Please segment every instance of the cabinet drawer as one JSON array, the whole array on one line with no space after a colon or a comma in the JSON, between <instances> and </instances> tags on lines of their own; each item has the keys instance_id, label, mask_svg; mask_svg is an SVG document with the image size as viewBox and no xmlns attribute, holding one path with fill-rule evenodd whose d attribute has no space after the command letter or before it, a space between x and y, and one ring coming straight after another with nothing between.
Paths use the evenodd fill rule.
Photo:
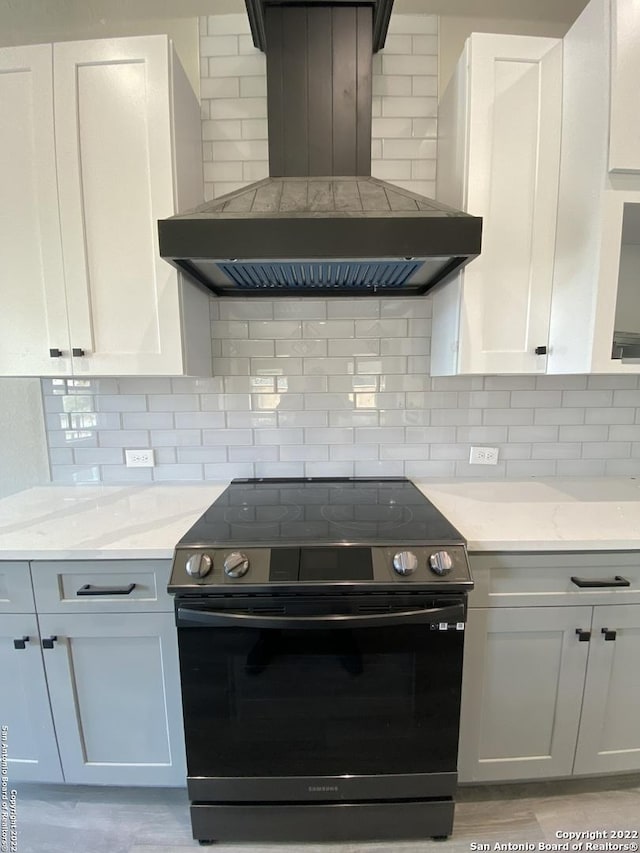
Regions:
<instances>
[{"instance_id":1,"label":"cabinet drawer","mask_svg":"<svg viewBox=\"0 0 640 853\"><path fill-rule=\"evenodd\" d=\"M138 610L153 611L172 611L174 599L165 592L172 563L168 560L106 560L102 561L38 561L31 564L34 591L37 608L39 613L82 612L108 612L112 613Z\"/></svg>"},{"instance_id":2,"label":"cabinet drawer","mask_svg":"<svg viewBox=\"0 0 640 853\"><path fill-rule=\"evenodd\" d=\"M549 606L640 603L640 552L567 552L520 554L490 553L469 555L475 587L469 598L469 606L476 607ZM580 587L572 581L572 577L587 581L600 581L613 584L616 577L626 579L630 586L620 586Z\"/></svg>"},{"instance_id":3,"label":"cabinet drawer","mask_svg":"<svg viewBox=\"0 0 640 853\"><path fill-rule=\"evenodd\" d=\"M0 613L35 613L35 608L28 563L24 562L0 561Z\"/></svg>"}]
</instances>

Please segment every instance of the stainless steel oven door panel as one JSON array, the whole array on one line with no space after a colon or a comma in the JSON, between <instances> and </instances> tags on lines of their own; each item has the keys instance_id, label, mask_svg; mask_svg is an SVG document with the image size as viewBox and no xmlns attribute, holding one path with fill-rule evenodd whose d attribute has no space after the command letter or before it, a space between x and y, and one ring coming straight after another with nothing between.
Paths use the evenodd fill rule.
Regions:
<instances>
[{"instance_id":1,"label":"stainless steel oven door panel","mask_svg":"<svg viewBox=\"0 0 640 853\"><path fill-rule=\"evenodd\" d=\"M228 603L229 610L200 608L179 602L177 616L190 798L194 800L327 800L442 796L455 788L464 630L464 599L439 602L416 600L394 612L384 612L396 603L374 597L370 604L374 612L339 613L314 611L287 613L238 613L235 601Z\"/></svg>"}]
</instances>

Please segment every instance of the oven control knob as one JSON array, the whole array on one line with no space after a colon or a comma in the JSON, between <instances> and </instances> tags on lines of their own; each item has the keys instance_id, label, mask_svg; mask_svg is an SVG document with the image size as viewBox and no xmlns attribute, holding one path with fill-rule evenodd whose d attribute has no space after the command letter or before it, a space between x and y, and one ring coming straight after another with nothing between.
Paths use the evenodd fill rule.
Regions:
<instances>
[{"instance_id":1,"label":"oven control knob","mask_svg":"<svg viewBox=\"0 0 640 853\"><path fill-rule=\"evenodd\" d=\"M201 578L206 576L211 570L213 563L212 558L206 553L195 553L190 556L186 562L186 571L189 576L196 578Z\"/></svg>"},{"instance_id":2,"label":"oven control knob","mask_svg":"<svg viewBox=\"0 0 640 853\"><path fill-rule=\"evenodd\" d=\"M430 568L435 573L441 576L448 574L451 570L453 565L451 555L446 551L439 551L432 554L429 559Z\"/></svg>"},{"instance_id":3,"label":"oven control knob","mask_svg":"<svg viewBox=\"0 0 640 853\"><path fill-rule=\"evenodd\" d=\"M224 561L224 571L226 575L232 578L236 578L244 576L249 568L249 560L246 555L240 552L232 552L227 555Z\"/></svg>"},{"instance_id":4,"label":"oven control knob","mask_svg":"<svg viewBox=\"0 0 640 853\"><path fill-rule=\"evenodd\" d=\"M418 566L418 560L415 554L410 551L403 551L395 554L393 561L393 567L396 573L404 576L413 574Z\"/></svg>"}]
</instances>

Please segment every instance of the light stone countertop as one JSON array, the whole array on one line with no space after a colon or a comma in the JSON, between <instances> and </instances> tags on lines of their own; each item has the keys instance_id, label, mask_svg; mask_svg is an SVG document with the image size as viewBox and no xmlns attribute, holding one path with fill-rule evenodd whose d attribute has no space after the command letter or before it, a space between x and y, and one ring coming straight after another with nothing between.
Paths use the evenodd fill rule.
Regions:
<instances>
[{"instance_id":1,"label":"light stone countertop","mask_svg":"<svg viewBox=\"0 0 640 853\"><path fill-rule=\"evenodd\" d=\"M144 486L47 486L33 488L0 500L0 560L172 558L175 544L228 484L227 483L159 484ZM614 478L531 479L518 481L461 481L415 480L416 484L466 537L470 551L640 550L640 479L618 477Z\"/></svg>"},{"instance_id":2,"label":"light stone countertop","mask_svg":"<svg viewBox=\"0 0 640 853\"><path fill-rule=\"evenodd\" d=\"M413 481L424 493L466 537L469 551L501 551L640 550L640 479L614 477L610 478L539 478L520 481Z\"/></svg>"},{"instance_id":3,"label":"light stone countertop","mask_svg":"<svg viewBox=\"0 0 640 853\"><path fill-rule=\"evenodd\" d=\"M46 486L32 488L0 500L0 560L70 559L172 558L176 543L205 510L226 488L226 483L158 484L146 486Z\"/></svg>"}]
</instances>

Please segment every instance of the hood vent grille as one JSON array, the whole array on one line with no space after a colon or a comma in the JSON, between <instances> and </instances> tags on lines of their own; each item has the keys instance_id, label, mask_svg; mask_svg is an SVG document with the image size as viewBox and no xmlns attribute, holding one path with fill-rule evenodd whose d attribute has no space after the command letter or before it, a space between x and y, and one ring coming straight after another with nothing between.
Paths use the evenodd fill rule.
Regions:
<instances>
[{"instance_id":1,"label":"hood vent grille","mask_svg":"<svg viewBox=\"0 0 640 853\"><path fill-rule=\"evenodd\" d=\"M310 261L303 263L282 262L278 263L220 263L219 267L240 289L247 288L252 290L256 288L274 289L285 288L294 292L297 288L311 289L316 288L325 292L329 288L369 289L373 287L381 289L402 287L421 266L421 262L401 262L393 261L371 262L318 262Z\"/></svg>"}]
</instances>

